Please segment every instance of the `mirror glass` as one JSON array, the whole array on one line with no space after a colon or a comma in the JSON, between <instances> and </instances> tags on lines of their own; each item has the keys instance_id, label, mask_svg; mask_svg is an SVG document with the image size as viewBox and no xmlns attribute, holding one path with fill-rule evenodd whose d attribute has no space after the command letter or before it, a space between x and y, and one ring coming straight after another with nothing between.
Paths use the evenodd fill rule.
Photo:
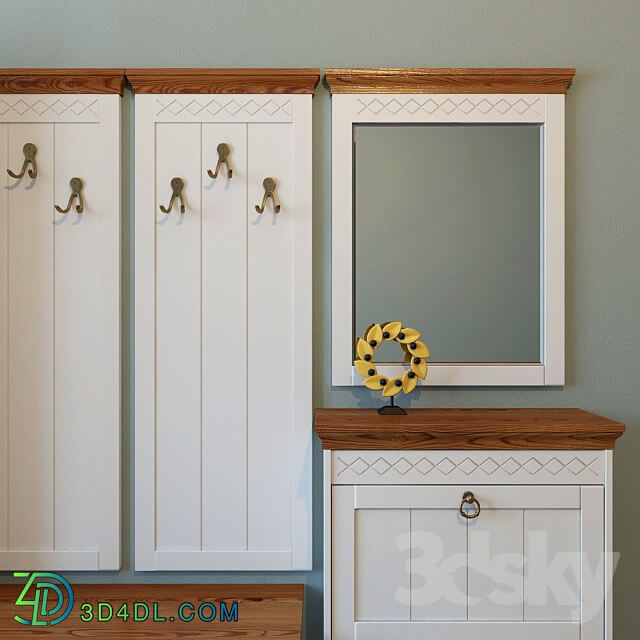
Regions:
<instances>
[{"instance_id":1,"label":"mirror glass","mask_svg":"<svg viewBox=\"0 0 640 640\"><path fill-rule=\"evenodd\" d=\"M472 362L538 363L541 359L541 125L423 125L380 125L354 124L354 342L372 322L400 321L420 331L431 353L430 362ZM401 362L403 354L398 344L386 342L376 350L375 362Z\"/></svg>"}]
</instances>

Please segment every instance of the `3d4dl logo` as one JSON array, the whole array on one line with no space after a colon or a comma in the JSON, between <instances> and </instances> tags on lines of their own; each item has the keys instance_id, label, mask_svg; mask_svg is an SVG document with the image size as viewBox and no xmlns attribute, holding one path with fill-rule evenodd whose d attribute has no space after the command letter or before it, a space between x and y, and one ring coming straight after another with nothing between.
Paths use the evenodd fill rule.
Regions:
<instances>
[{"instance_id":1,"label":"3d4dl logo","mask_svg":"<svg viewBox=\"0 0 640 640\"><path fill-rule=\"evenodd\" d=\"M30 619L26 619L16 615L15 620L23 625L40 626L55 625L66 619L72 610L74 599L72 588L68 581L63 577L53 573L33 572L14 572L14 578L27 578L27 582L15 603L16 606L32 608Z\"/></svg>"}]
</instances>

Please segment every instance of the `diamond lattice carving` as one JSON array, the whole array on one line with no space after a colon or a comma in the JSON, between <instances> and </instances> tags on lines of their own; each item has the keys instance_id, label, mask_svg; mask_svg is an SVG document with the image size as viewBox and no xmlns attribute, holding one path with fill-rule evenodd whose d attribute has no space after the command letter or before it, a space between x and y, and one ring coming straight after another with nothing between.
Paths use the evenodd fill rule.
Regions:
<instances>
[{"instance_id":1,"label":"diamond lattice carving","mask_svg":"<svg viewBox=\"0 0 640 640\"><path fill-rule=\"evenodd\" d=\"M204 112L212 116L223 114L234 116L243 113L254 118L258 114L266 115L272 117L281 113L288 117L292 117L292 102L290 98L278 100L269 97L261 100L232 97L222 100L217 98L201 99L157 98L157 105L158 109L156 117L168 112L176 117L186 111L195 117Z\"/></svg>"},{"instance_id":2,"label":"diamond lattice carving","mask_svg":"<svg viewBox=\"0 0 640 640\"><path fill-rule=\"evenodd\" d=\"M532 477L544 471L554 476L566 470L576 476L588 471L595 475L598 473L591 467L597 462L598 457L588 460L584 460L576 456L567 462L563 462L555 456L547 460L540 460L533 455L522 462L511 457L501 462L497 461L491 456L475 459L468 456L458 462L453 461L448 456L436 461L424 456L415 462L411 462L403 456L393 460L381 456L370 462L359 456L349 462L338 456L338 460L344 467L338 471L338 476L349 470L359 476L369 471L373 471L380 476L384 475L392 471L402 476L414 470L424 476L437 471L443 476L447 476L456 471L468 476L479 473L490 477L501 470L511 476L523 471Z\"/></svg>"},{"instance_id":3,"label":"diamond lattice carving","mask_svg":"<svg viewBox=\"0 0 640 640\"><path fill-rule=\"evenodd\" d=\"M358 97L359 108L358 115L367 112L376 116L385 112L394 115L405 113L412 115L422 112L428 115L434 115L440 111L449 116L457 112L465 115L469 115L476 111L484 116L494 112L504 115L514 112L522 116L526 114L543 115L543 102L541 97L533 97L525 99L521 97L510 99L503 97L493 99L464 97L456 98L447 97L443 99L428 97L421 99L411 98L404 100L393 97L387 99Z\"/></svg>"},{"instance_id":4,"label":"diamond lattice carving","mask_svg":"<svg viewBox=\"0 0 640 640\"><path fill-rule=\"evenodd\" d=\"M58 98L52 101L46 101L41 98L20 98L14 101L0 98L0 117L12 112L20 116L28 115L32 113L42 117L49 111L58 117L68 112L78 116L88 113L93 116L98 117L98 99L91 100L87 102L78 98L72 98L65 100Z\"/></svg>"}]
</instances>

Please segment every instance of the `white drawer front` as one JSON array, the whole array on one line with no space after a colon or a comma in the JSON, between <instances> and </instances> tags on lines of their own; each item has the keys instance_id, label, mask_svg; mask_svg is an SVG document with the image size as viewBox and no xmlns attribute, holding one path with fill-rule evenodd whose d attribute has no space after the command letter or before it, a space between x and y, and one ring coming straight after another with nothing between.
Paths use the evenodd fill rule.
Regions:
<instances>
[{"instance_id":1,"label":"white drawer front","mask_svg":"<svg viewBox=\"0 0 640 640\"><path fill-rule=\"evenodd\" d=\"M591 486L492 486L467 484L456 486L336 486L332 487L331 524L332 541L331 616L331 640L417 640L421 638L457 638L465 635L485 639L516 637L529 640L574 639L603 640L605 583L602 568L604 517L604 488ZM462 518L462 496L470 490L476 500L475 517Z\"/></svg>"},{"instance_id":2,"label":"white drawer front","mask_svg":"<svg viewBox=\"0 0 640 640\"><path fill-rule=\"evenodd\" d=\"M340 450L332 452L331 482L338 485L363 484L456 484L470 481L485 484L579 484L583 485L604 484L605 474L604 451L456 451Z\"/></svg>"}]
</instances>

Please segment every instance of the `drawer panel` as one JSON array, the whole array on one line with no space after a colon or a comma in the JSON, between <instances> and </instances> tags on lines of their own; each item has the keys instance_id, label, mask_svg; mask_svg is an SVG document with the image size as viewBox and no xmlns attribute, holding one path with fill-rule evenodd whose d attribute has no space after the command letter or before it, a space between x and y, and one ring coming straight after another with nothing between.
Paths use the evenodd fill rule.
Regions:
<instances>
[{"instance_id":1,"label":"drawer panel","mask_svg":"<svg viewBox=\"0 0 640 640\"><path fill-rule=\"evenodd\" d=\"M604 485L605 471L605 451L445 451L425 450L417 451L381 450L377 451L339 450L332 452L331 484L339 485L362 484L431 484L440 485L465 483L470 481L481 484L559 484Z\"/></svg>"},{"instance_id":2,"label":"drawer panel","mask_svg":"<svg viewBox=\"0 0 640 640\"><path fill-rule=\"evenodd\" d=\"M538 623L517 622L496 624L491 622L434 623L406 622L397 623L389 622L357 622L355 626L355 640L387 640L393 637L399 640L422 640L428 637L438 638L440 640L456 640L467 637L481 640L485 639L498 640L510 640L516 637L520 640L578 640L581 636L579 623L554 622Z\"/></svg>"},{"instance_id":3,"label":"drawer panel","mask_svg":"<svg viewBox=\"0 0 640 640\"><path fill-rule=\"evenodd\" d=\"M372 640L392 638L399 640L472 637L490 640L516 637L529 640L580 638L592 640L602 639L605 584L602 573L593 570L605 547L602 535L605 521L604 487L594 486L521 486L505 485L418 486L414 485L376 486L367 485L335 486L331 489L330 545L331 623L333 640ZM476 516L463 518L461 500L466 490L472 491L476 500Z\"/></svg>"}]
</instances>

